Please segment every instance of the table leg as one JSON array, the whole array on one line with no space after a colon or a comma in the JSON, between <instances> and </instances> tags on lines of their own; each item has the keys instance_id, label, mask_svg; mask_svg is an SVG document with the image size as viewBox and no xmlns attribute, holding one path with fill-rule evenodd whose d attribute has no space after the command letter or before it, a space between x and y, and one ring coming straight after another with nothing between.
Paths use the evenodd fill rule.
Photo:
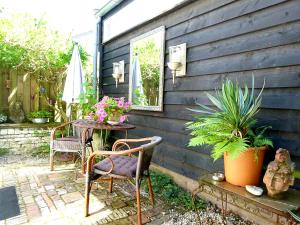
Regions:
<instances>
[{"instance_id":1,"label":"table leg","mask_svg":"<svg viewBox=\"0 0 300 225\"><path fill-rule=\"evenodd\" d=\"M86 158L86 147L84 142L82 152L82 164L81 162L82 166L82 174L85 174L85 170Z\"/></svg>"},{"instance_id":2,"label":"table leg","mask_svg":"<svg viewBox=\"0 0 300 225\"><path fill-rule=\"evenodd\" d=\"M227 197L227 193L225 193L225 215L227 215L227 202L228 204Z\"/></svg>"}]
</instances>

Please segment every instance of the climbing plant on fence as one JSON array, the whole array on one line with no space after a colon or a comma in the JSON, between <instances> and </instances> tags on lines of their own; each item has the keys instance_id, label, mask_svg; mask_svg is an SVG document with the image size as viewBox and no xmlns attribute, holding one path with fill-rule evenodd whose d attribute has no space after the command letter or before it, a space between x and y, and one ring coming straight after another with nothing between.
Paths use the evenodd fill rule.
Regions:
<instances>
[{"instance_id":1,"label":"climbing plant on fence","mask_svg":"<svg viewBox=\"0 0 300 225\"><path fill-rule=\"evenodd\" d=\"M74 44L70 38L63 35L57 31L50 28L46 21L42 18L37 19L28 14L19 14L7 15L0 11L0 70L10 70L21 69L30 75L34 79L36 80L39 89L42 87L44 82L51 83L51 87L54 91L55 95L56 107L50 104L49 97L45 92L41 93L42 98L46 103L60 114L65 121L67 119L62 108L61 95L63 88L63 83L66 73L66 69L71 57ZM84 49L79 46L82 62L84 67L88 59L88 56Z\"/></svg>"}]
</instances>

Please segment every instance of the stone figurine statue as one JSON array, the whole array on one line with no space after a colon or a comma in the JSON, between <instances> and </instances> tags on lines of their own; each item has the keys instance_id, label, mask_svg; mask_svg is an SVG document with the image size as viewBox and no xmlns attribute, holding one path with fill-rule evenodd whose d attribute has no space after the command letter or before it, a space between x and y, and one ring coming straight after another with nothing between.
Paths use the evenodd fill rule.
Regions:
<instances>
[{"instance_id":1,"label":"stone figurine statue","mask_svg":"<svg viewBox=\"0 0 300 225\"><path fill-rule=\"evenodd\" d=\"M25 114L22 107L22 103L20 101L16 101L11 110L10 111L10 120L11 120L15 123L21 123L23 122L25 118Z\"/></svg>"},{"instance_id":2,"label":"stone figurine statue","mask_svg":"<svg viewBox=\"0 0 300 225\"><path fill-rule=\"evenodd\" d=\"M291 162L290 157L288 150L280 148L276 151L275 160L271 162L270 162L267 168L267 170L264 176L263 181L266 185L268 191L268 195L271 197L276 198L282 198L283 196L282 194L288 190L289 186L294 184L294 179L293 175L294 167L294 163Z\"/></svg>"}]
</instances>

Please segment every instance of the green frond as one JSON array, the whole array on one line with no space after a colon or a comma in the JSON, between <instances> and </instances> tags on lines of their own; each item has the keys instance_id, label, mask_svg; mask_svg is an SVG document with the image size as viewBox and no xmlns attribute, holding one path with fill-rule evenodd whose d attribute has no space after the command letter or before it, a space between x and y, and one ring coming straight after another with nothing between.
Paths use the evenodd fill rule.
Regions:
<instances>
[{"instance_id":1,"label":"green frond","mask_svg":"<svg viewBox=\"0 0 300 225\"><path fill-rule=\"evenodd\" d=\"M200 136L196 136L198 137L191 138L188 145L189 146L191 147L198 146L205 144L206 142L205 138Z\"/></svg>"},{"instance_id":2,"label":"green frond","mask_svg":"<svg viewBox=\"0 0 300 225\"><path fill-rule=\"evenodd\" d=\"M273 144L271 140L267 138L262 138L260 139L255 139L253 145L253 147L270 146L273 147Z\"/></svg>"}]
</instances>

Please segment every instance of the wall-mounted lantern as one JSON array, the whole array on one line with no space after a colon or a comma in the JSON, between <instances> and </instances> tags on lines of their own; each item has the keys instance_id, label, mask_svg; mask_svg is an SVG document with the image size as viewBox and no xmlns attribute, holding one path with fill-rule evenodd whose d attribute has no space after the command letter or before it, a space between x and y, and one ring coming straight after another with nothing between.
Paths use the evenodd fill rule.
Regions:
<instances>
[{"instance_id":1,"label":"wall-mounted lantern","mask_svg":"<svg viewBox=\"0 0 300 225\"><path fill-rule=\"evenodd\" d=\"M122 61L116 62L113 63L113 73L112 75L115 80L116 84L116 87L117 89L118 83L124 83L125 79L124 78L124 70L125 64L123 59Z\"/></svg>"},{"instance_id":2,"label":"wall-mounted lantern","mask_svg":"<svg viewBox=\"0 0 300 225\"><path fill-rule=\"evenodd\" d=\"M169 61L167 64L172 73L173 79L173 85L175 82L175 77L179 77L187 75L186 74L186 43L185 43L178 45L169 47Z\"/></svg>"}]
</instances>

